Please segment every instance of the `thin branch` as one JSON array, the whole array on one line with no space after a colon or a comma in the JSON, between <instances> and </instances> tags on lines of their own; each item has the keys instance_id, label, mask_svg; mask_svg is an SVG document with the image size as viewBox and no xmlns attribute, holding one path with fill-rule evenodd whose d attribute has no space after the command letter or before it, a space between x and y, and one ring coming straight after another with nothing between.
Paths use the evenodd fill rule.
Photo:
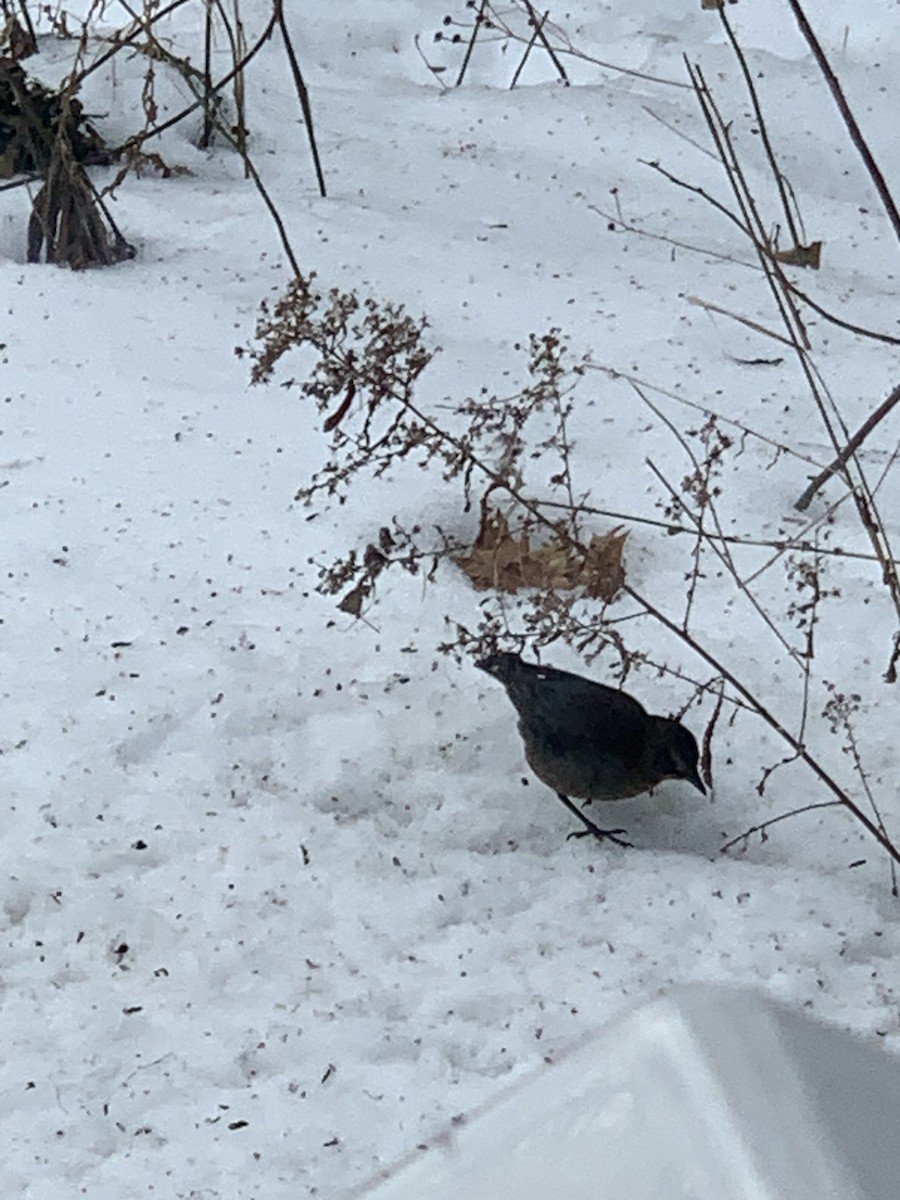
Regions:
<instances>
[{"instance_id":1,"label":"thin branch","mask_svg":"<svg viewBox=\"0 0 900 1200\"><path fill-rule=\"evenodd\" d=\"M736 225L740 232L755 242L746 220L739 217L724 204L709 193L699 185L691 184L663 168L658 162L638 159L641 164L659 173L673 185L693 193L701 197L711 206Z\"/></svg>"},{"instance_id":2,"label":"thin branch","mask_svg":"<svg viewBox=\"0 0 900 1200\"><path fill-rule=\"evenodd\" d=\"M323 199L326 195L326 186L314 131L312 111L308 90L297 59L284 15L283 0L275 0L277 21L285 46L306 129L320 194Z\"/></svg>"},{"instance_id":3,"label":"thin branch","mask_svg":"<svg viewBox=\"0 0 900 1200\"><path fill-rule=\"evenodd\" d=\"M773 299L791 338L795 339L798 348L808 351L810 344L804 325L796 309L783 294L773 276L773 269L766 233L753 192L750 188L734 148L730 125L724 119L707 85L701 68L685 59L686 67L695 90L696 96L742 217L737 224L746 228L771 291Z\"/></svg>"},{"instance_id":4,"label":"thin branch","mask_svg":"<svg viewBox=\"0 0 900 1200\"><path fill-rule=\"evenodd\" d=\"M565 70L544 32L544 26L549 15L549 10L540 21L530 0L522 0L529 14L530 21L533 25L537 35L558 72L563 83L568 86L570 82Z\"/></svg>"},{"instance_id":5,"label":"thin branch","mask_svg":"<svg viewBox=\"0 0 900 1200\"><path fill-rule=\"evenodd\" d=\"M130 45L142 34L149 35L152 26L158 23L189 2L191 0L172 0L171 4L153 13L148 21L141 15L133 14L134 27L130 32L116 31L111 40L110 48L87 65L77 71L77 83L79 87L87 77L97 71L126 46ZM125 11L131 11L124 2Z\"/></svg>"},{"instance_id":6,"label":"thin branch","mask_svg":"<svg viewBox=\"0 0 900 1200\"><path fill-rule=\"evenodd\" d=\"M697 524L696 532L698 539L708 543L733 579L736 587L744 594L753 609L782 647L787 655L800 664L801 656L775 625L771 617L761 605L737 571L734 561L725 549L726 542L722 533L712 533L701 526L697 517L691 510L684 507L683 511ZM646 463L652 472L673 498L677 499L679 494L649 458Z\"/></svg>"},{"instance_id":7,"label":"thin branch","mask_svg":"<svg viewBox=\"0 0 900 1200\"><path fill-rule=\"evenodd\" d=\"M588 203L587 208L607 221L611 230L618 225L624 232L632 232L650 240L658 241L689 253L697 254L707 258L731 263L750 269L758 269L757 265L737 258L732 255L713 250L704 246L699 246L676 239L670 236L645 229L624 219L619 211L616 215L608 213L594 204Z\"/></svg>"},{"instance_id":8,"label":"thin branch","mask_svg":"<svg viewBox=\"0 0 900 1200\"><path fill-rule=\"evenodd\" d=\"M559 56L567 56L611 72L624 75L644 81L681 89L688 89L689 85L680 80L668 79L599 59L576 48L571 41L557 25L553 28L563 43L554 47L555 54ZM501 32L504 37L521 42L525 40L505 19L502 13L490 5L490 18L491 26ZM529 2L528 7L533 8Z\"/></svg>"},{"instance_id":9,"label":"thin branch","mask_svg":"<svg viewBox=\"0 0 900 1200\"><path fill-rule=\"evenodd\" d=\"M421 47L421 41L420 37L417 33L413 39L415 48L428 71L433 75L443 91L450 90L450 85L446 83L442 76L445 68L436 66L430 63Z\"/></svg>"},{"instance_id":10,"label":"thin branch","mask_svg":"<svg viewBox=\"0 0 900 1200\"><path fill-rule=\"evenodd\" d=\"M851 140L856 148L877 191L896 235L900 241L900 215L884 177L870 150L834 72L798 0L788 0L788 4L830 90L846 127Z\"/></svg>"},{"instance_id":11,"label":"thin branch","mask_svg":"<svg viewBox=\"0 0 900 1200\"><path fill-rule=\"evenodd\" d=\"M737 40L723 6L718 7L719 16L727 37L740 66L755 115L760 136L775 184L780 196L785 217L794 247L801 245L800 235L794 222L783 176L778 164L755 86L742 49Z\"/></svg>"},{"instance_id":12,"label":"thin branch","mask_svg":"<svg viewBox=\"0 0 900 1200\"><path fill-rule=\"evenodd\" d=\"M701 154L715 161L717 157L709 148L680 129L673 123L668 121L647 105L643 105L643 109L650 117L658 122L671 133L675 136L681 138Z\"/></svg>"},{"instance_id":13,"label":"thin branch","mask_svg":"<svg viewBox=\"0 0 900 1200\"><path fill-rule=\"evenodd\" d=\"M835 780L829 772L770 709L711 651L637 589L625 582L620 589L647 615L652 618L688 647L734 690L758 716L768 724L808 767L835 799L847 809L891 858L900 863L900 850L886 834ZM479 456L474 454L470 445L442 427L407 395L393 395L406 412L414 418L416 425L458 457L465 459L496 488L510 496L524 510L541 523L546 522L540 503L524 494L518 486L499 474ZM562 524L554 524L553 529L562 542L578 553L586 556L588 548L571 536Z\"/></svg>"},{"instance_id":14,"label":"thin branch","mask_svg":"<svg viewBox=\"0 0 900 1200\"><path fill-rule=\"evenodd\" d=\"M706 416L714 416L717 420L737 429L746 436L751 437L769 446L779 454L785 454L802 462L807 463L819 469L820 465L819 461L791 447L785 445L750 427L738 420L705 405L614 367L587 359L583 364L586 368L602 372L612 379L623 380L646 390L654 392Z\"/></svg>"},{"instance_id":15,"label":"thin branch","mask_svg":"<svg viewBox=\"0 0 900 1200\"><path fill-rule=\"evenodd\" d=\"M851 438L835 460L813 479L795 504L795 508L802 512L806 511L816 495L832 476L838 473L855 453L875 427L891 412L900 400L900 384L890 392L888 396L870 415Z\"/></svg>"},{"instance_id":16,"label":"thin branch","mask_svg":"<svg viewBox=\"0 0 900 1200\"><path fill-rule=\"evenodd\" d=\"M835 781L831 775L770 710L727 668L709 651L691 635L687 634L648 599L626 583L621 590L637 603L650 615L677 637L688 644L696 654L724 678L797 754L830 792L836 797L836 801L844 805L893 859L900 864L900 850L883 831Z\"/></svg>"},{"instance_id":17,"label":"thin branch","mask_svg":"<svg viewBox=\"0 0 900 1200\"><path fill-rule=\"evenodd\" d=\"M532 34L527 43L522 57L514 73L509 86L509 91L514 89L530 56L538 36L538 30L539 26L535 22ZM540 19L540 26L549 18L549 10L547 10Z\"/></svg>"},{"instance_id":18,"label":"thin branch","mask_svg":"<svg viewBox=\"0 0 900 1200\"><path fill-rule=\"evenodd\" d=\"M783 286L784 273L764 250L766 239L756 202L735 152L730 130L705 82L701 69L686 60L687 69L695 87L695 93L705 117L747 228L755 230L754 243L776 305L790 337L795 341L795 353L836 455L841 456L841 446L838 427L845 443L850 436L839 410L810 358L808 335L790 291ZM900 620L900 580L889 542L886 527L879 513L862 464L852 453L840 469L846 481L860 521L882 566L883 579Z\"/></svg>"},{"instance_id":19,"label":"thin branch","mask_svg":"<svg viewBox=\"0 0 900 1200\"><path fill-rule=\"evenodd\" d=\"M472 56L479 31L485 19L485 11L489 0L481 0L479 10L475 15L471 31L471 35L467 45L466 51L454 86L458 88L462 84Z\"/></svg>"},{"instance_id":20,"label":"thin branch","mask_svg":"<svg viewBox=\"0 0 900 1200\"><path fill-rule=\"evenodd\" d=\"M685 297L686 303L702 308L707 311L727 317L762 335L777 341L793 349L795 344L787 337L772 330L753 320L713 303L691 295Z\"/></svg>"},{"instance_id":21,"label":"thin branch","mask_svg":"<svg viewBox=\"0 0 900 1200\"><path fill-rule=\"evenodd\" d=\"M204 106L204 114L203 127L199 144L199 148L206 149L210 147L213 128L213 117L212 108L214 103L212 89L212 49L213 35L212 14L212 0L206 0L204 20L204 64L203 68Z\"/></svg>"},{"instance_id":22,"label":"thin branch","mask_svg":"<svg viewBox=\"0 0 900 1200\"><path fill-rule=\"evenodd\" d=\"M839 799L834 801L821 802L802 806L780 814L758 825L751 827L722 845L719 853L725 853L740 842L746 843L751 836L757 832L763 835L762 841L766 840L766 831L773 825L801 814L808 812L840 805Z\"/></svg>"},{"instance_id":23,"label":"thin branch","mask_svg":"<svg viewBox=\"0 0 900 1200\"><path fill-rule=\"evenodd\" d=\"M194 101L165 121L156 125L150 130L144 130L128 138L109 153L116 155L125 154L136 149L141 149L146 142L159 136L164 132L176 125L186 117L204 105L206 99L201 95ZM271 37L277 24L277 7L258 39L241 61L233 64L231 69L212 86L213 94L220 92L252 61ZM167 12L179 6L186 0L176 0L166 11ZM86 74L96 68L96 61L87 69Z\"/></svg>"},{"instance_id":24,"label":"thin branch","mask_svg":"<svg viewBox=\"0 0 900 1200\"><path fill-rule=\"evenodd\" d=\"M835 326L860 337L881 342L889 345L900 346L900 337L854 324L825 309L821 304L814 300L783 274L783 271L779 271L779 281L782 287L788 291L818 315ZM780 268L780 264L775 264L776 268Z\"/></svg>"}]
</instances>

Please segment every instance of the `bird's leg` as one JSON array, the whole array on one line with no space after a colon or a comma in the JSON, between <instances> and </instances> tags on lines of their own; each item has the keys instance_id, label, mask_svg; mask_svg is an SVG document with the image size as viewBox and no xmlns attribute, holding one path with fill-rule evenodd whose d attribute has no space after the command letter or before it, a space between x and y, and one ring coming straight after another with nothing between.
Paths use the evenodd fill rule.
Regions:
<instances>
[{"instance_id":1,"label":"bird's leg","mask_svg":"<svg viewBox=\"0 0 900 1200\"><path fill-rule=\"evenodd\" d=\"M577 838L592 835L601 841L610 841L625 848L633 848L633 844L622 839L618 835L625 833L625 829L603 830L598 827L563 794L558 792L557 796L570 812L582 821L587 828L570 833L566 838Z\"/></svg>"}]
</instances>

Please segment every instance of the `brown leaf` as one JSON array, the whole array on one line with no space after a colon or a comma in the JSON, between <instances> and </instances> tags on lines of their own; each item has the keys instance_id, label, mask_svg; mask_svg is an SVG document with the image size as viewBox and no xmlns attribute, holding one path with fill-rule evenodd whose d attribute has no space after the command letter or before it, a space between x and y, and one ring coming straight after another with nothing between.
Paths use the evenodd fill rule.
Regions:
<instances>
[{"instance_id":1,"label":"brown leaf","mask_svg":"<svg viewBox=\"0 0 900 1200\"><path fill-rule=\"evenodd\" d=\"M362 606L370 591L370 586L367 580L363 580L348 592L339 602L337 606L339 610L358 618L361 614Z\"/></svg>"},{"instance_id":2,"label":"brown leaf","mask_svg":"<svg viewBox=\"0 0 900 1200\"><path fill-rule=\"evenodd\" d=\"M336 428L347 414L355 396L356 387L354 381L351 379L347 386L346 395L337 409L324 421L323 428L325 432L330 432Z\"/></svg>"},{"instance_id":3,"label":"brown leaf","mask_svg":"<svg viewBox=\"0 0 900 1200\"><path fill-rule=\"evenodd\" d=\"M806 246L797 245L788 249L776 252L774 256L777 261L787 265L818 270L820 265L823 241L816 241Z\"/></svg>"},{"instance_id":4,"label":"brown leaf","mask_svg":"<svg viewBox=\"0 0 900 1200\"><path fill-rule=\"evenodd\" d=\"M480 528L472 551L455 557L456 564L463 570L477 590L494 589L505 592L514 592L529 587L568 590L583 587L588 595L608 602L613 599L625 582L623 552L627 533L619 528L604 535L594 535L584 557L568 543L554 536L539 546L532 546L527 530L513 533L506 515L483 505Z\"/></svg>"},{"instance_id":5,"label":"brown leaf","mask_svg":"<svg viewBox=\"0 0 900 1200\"><path fill-rule=\"evenodd\" d=\"M597 534L592 538L584 566L585 582L586 590L590 596L611 602L625 583L625 573L623 555L628 532L619 528L601 536Z\"/></svg>"}]
</instances>

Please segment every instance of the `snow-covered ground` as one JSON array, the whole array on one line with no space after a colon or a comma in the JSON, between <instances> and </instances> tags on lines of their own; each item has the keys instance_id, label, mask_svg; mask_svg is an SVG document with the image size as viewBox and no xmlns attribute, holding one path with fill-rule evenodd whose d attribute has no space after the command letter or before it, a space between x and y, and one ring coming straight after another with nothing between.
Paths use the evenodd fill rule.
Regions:
<instances>
[{"instance_id":1,"label":"snow-covered ground","mask_svg":"<svg viewBox=\"0 0 900 1200\"><path fill-rule=\"evenodd\" d=\"M5 192L0 218L4 312L0 468L5 568L0 649L3 698L2 1107L4 1196L287 1198L340 1194L561 1053L623 1008L683 981L747 982L896 1049L900 1044L900 930L884 854L842 810L817 811L780 824L740 853L718 854L722 841L784 810L830 798L797 763L756 784L787 749L758 719L725 713L713 737L714 801L676 784L615 807L635 850L564 840L573 823L549 790L527 775L509 701L485 675L436 652L451 619L475 624L480 597L446 564L432 582L388 572L360 622L314 591L320 570L397 518L475 534L453 488L413 465L351 487L345 505L304 507L292 498L328 455L320 417L289 388L249 388L246 357L261 299L278 297L289 276L275 229L232 152L200 153L182 127L160 140L162 156L191 174L128 181L113 204L117 223L140 250L135 262L86 274L24 264L25 194ZM634 11L582 0L553 15L578 48L658 81L566 60L574 86L563 88L538 50L510 92L522 46L484 40L460 89L441 89L413 42L452 80L463 50L433 38L446 16L469 21L465 5L346 2L292 6L291 22L312 98L329 196L319 199L283 49L273 40L249 77L252 150L303 267L329 286L385 297L427 315L438 354L420 386L432 406L489 388L513 391L528 334L560 326L574 352L673 393L665 414L685 431L699 427L704 405L792 449L789 455L748 437L725 462L720 505L727 532L770 540L803 527L791 505L831 450L790 351L750 328L687 303L694 296L780 330L771 298L740 234L696 195L672 186L643 159L728 198L681 61L697 61L731 115L761 194L771 197L739 70L714 12L658 2ZM796 281L848 320L897 334L897 243L785 4L730 5L811 238L825 241L823 271ZM875 565L828 560L816 653L808 744L865 804L841 739L820 718L827 681L862 698L854 729L884 820L896 830L896 689L882 681L896 621ZM680 446L625 383L589 371L573 419L575 473L598 507L659 518L664 494L645 460L677 483L691 468ZM809 9L890 185L898 179L895 72L900 30L889 14L842 1ZM710 561L693 629L794 730L802 701L796 666ZM852 430L897 382L894 350L810 319L815 359ZM689 543L634 523L627 550L628 582L674 614L682 608ZM112 141L138 126L140 57L93 83L87 106ZM646 621L626 623L630 643L694 677L706 676L685 647ZM691 695L687 684L643 670L627 686L656 712L676 711ZM779 566L760 577L759 597L788 633L796 585ZM200 3L166 26L176 49L200 59ZM832 544L869 551L848 502L833 513ZM889 427L867 444L865 461L876 480L894 447ZM897 484L889 473L877 496L896 537ZM57 77L72 47L45 41L46 78ZM188 94L158 66L159 87L173 110ZM544 660L579 670L577 655L559 645ZM619 204L624 221L659 237L607 228ZM836 482L812 507L817 518L842 494ZM769 550L743 549L741 570L765 563ZM701 735L712 703L684 718Z\"/></svg>"}]
</instances>

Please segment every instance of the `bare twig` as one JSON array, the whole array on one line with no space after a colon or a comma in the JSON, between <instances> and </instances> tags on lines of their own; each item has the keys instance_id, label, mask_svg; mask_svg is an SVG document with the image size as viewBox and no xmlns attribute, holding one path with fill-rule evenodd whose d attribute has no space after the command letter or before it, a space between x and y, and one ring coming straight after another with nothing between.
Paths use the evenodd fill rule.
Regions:
<instances>
[{"instance_id":1,"label":"bare twig","mask_svg":"<svg viewBox=\"0 0 900 1200\"><path fill-rule=\"evenodd\" d=\"M782 813L760 824L751 827L722 845L719 853L725 853L739 843L743 841L745 849L750 837L756 833L761 833L763 842L767 840L767 830L773 825L801 814L821 809L835 807L841 803L837 800L805 805Z\"/></svg>"},{"instance_id":2,"label":"bare twig","mask_svg":"<svg viewBox=\"0 0 900 1200\"><path fill-rule=\"evenodd\" d=\"M731 186L740 214L737 224L747 230L779 312L791 338L800 349L809 350L810 344L805 327L796 308L777 286L765 226L759 213L757 204L734 148L730 125L725 121L706 83L701 68L685 59L687 69L716 150Z\"/></svg>"},{"instance_id":3,"label":"bare twig","mask_svg":"<svg viewBox=\"0 0 900 1200\"><path fill-rule=\"evenodd\" d=\"M460 87L463 81L471 59L478 34L485 20L485 15L489 0L481 0L479 9L475 15L471 29L471 33L460 69L454 87Z\"/></svg>"},{"instance_id":4,"label":"bare twig","mask_svg":"<svg viewBox=\"0 0 900 1200\"><path fill-rule=\"evenodd\" d=\"M553 27L558 39L552 53L559 58L566 57L581 61L611 72L669 87L684 89L690 86L680 80L668 79L600 59L577 48L558 26ZM504 37L520 42L526 40L506 19L502 11L489 4L488 8L491 27L501 32ZM527 8L533 11L533 6L529 1ZM520 5L525 8L525 2Z\"/></svg>"},{"instance_id":5,"label":"bare twig","mask_svg":"<svg viewBox=\"0 0 900 1200\"><path fill-rule=\"evenodd\" d=\"M621 211L611 214L593 204L587 204L588 209L607 221L609 230L614 231L615 227L627 232L633 232L648 239L662 242L675 248L707 258L731 263L751 269L758 269L756 265L722 252L713 250L705 246L698 246L667 235L648 230L623 218Z\"/></svg>"},{"instance_id":6,"label":"bare twig","mask_svg":"<svg viewBox=\"0 0 900 1200\"><path fill-rule=\"evenodd\" d=\"M159 136L176 125L205 104L205 97L201 95L191 103L166 120L157 124L151 129L142 131L128 138L111 152L115 154L124 154L140 149L148 141ZM212 85L212 93L217 94L230 84L237 74L244 70L270 39L277 24L277 4L281 0L276 0L276 6L265 27L255 42L240 61L234 63L229 71ZM187 0L176 0L167 9L162 11L156 19L161 19L163 13L169 13ZM91 63L85 73L95 70L101 58ZM109 54L118 52L119 46Z\"/></svg>"},{"instance_id":7,"label":"bare twig","mask_svg":"<svg viewBox=\"0 0 900 1200\"><path fill-rule=\"evenodd\" d=\"M213 41L212 4L211 0L206 0L204 19L204 62L203 69L204 111L203 127L199 144L200 149L209 149L211 142L213 127L213 113L212 108L214 101L212 89L212 47Z\"/></svg>"},{"instance_id":8,"label":"bare twig","mask_svg":"<svg viewBox=\"0 0 900 1200\"><path fill-rule=\"evenodd\" d=\"M783 286L784 275L780 264L766 251L767 241L756 203L734 150L730 127L724 120L699 68L688 63L688 71L695 85L695 91L733 190L744 225L753 232L753 241L773 297L789 337L793 341L796 355L836 456L840 459L842 451L841 442L847 443L850 436L839 411L811 359L809 338L790 291ZM882 567L882 576L900 621L900 580L884 522L881 518L863 467L856 455L851 452L838 468L846 480L860 520Z\"/></svg>"},{"instance_id":9,"label":"bare twig","mask_svg":"<svg viewBox=\"0 0 900 1200\"><path fill-rule=\"evenodd\" d=\"M878 825L884 831L885 827L882 815L871 788L868 774L861 757L854 727L849 715L844 718L845 731L847 739L847 744L852 756L856 770ZM892 886L892 894L896 897L898 893L898 886L896 864L892 859L890 863Z\"/></svg>"},{"instance_id":10,"label":"bare twig","mask_svg":"<svg viewBox=\"0 0 900 1200\"><path fill-rule=\"evenodd\" d=\"M535 23L530 37L527 43L522 57L514 73L509 86L510 91L514 89L529 58L538 36L538 31L539 25ZM540 25L542 26L549 16L549 10L547 10L540 19Z\"/></svg>"},{"instance_id":11,"label":"bare twig","mask_svg":"<svg viewBox=\"0 0 900 1200\"><path fill-rule=\"evenodd\" d=\"M297 59L284 15L283 0L275 0L277 23L282 35L304 120L320 194L323 199L326 195L325 181L314 131L312 112L308 90Z\"/></svg>"},{"instance_id":12,"label":"bare twig","mask_svg":"<svg viewBox=\"0 0 900 1200\"><path fill-rule=\"evenodd\" d=\"M754 611L770 631L788 655L800 664L802 656L787 640L775 624L771 616L753 594L746 581L741 578L731 557L727 552L728 541L721 532L712 532L703 528L698 517L686 507L682 507L682 511L696 523L696 534L698 542L702 545L708 545L717 555L733 579L736 586L745 596ZM674 488L653 463L648 458L647 465L673 498L677 495Z\"/></svg>"},{"instance_id":13,"label":"bare twig","mask_svg":"<svg viewBox=\"0 0 900 1200\"><path fill-rule=\"evenodd\" d=\"M568 87L570 80L561 62L546 36L544 28L549 12L545 13L543 18L539 20L536 13L531 0L521 0L529 15L530 22L559 75L562 82Z\"/></svg>"},{"instance_id":14,"label":"bare twig","mask_svg":"<svg viewBox=\"0 0 900 1200\"><path fill-rule=\"evenodd\" d=\"M443 91L449 90L450 86L443 78L444 67L433 65L427 58L421 46L421 40L418 34L413 38L415 48L426 68L434 77Z\"/></svg>"},{"instance_id":15,"label":"bare twig","mask_svg":"<svg viewBox=\"0 0 900 1200\"><path fill-rule=\"evenodd\" d=\"M253 378L260 380L270 377L279 356L294 344L309 343L328 365L315 370L305 391L318 399L319 406L333 406L336 388L343 395L348 378L360 377L360 394L371 394L362 416L363 430L372 428L375 412L391 402L398 411L388 419L385 432L371 436L375 452L390 451L402 457L424 453L427 461L438 457L448 470L448 478L462 477L468 495L473 472L485 480L487 486L507 496L538 527L548 529L572 554L586 559L590 548L563 522L549 519L543 503L524 492L513 462L500 474L467 432L451 432L416 400L413 383L430 358L423 348L404 350L402 373L395 384L382 361L386 336L392 329L405 347L415 347L421 330L413 331L408 320L399 322L394 309L381 316L373 301L368 307L374 359L359 360L356 353L345 346L348 318L359 309L359 299L334 292L326 324L320 328L312 315L321 299L311 292L308 280L298 279L291 286L296 290L298 311L285 328L269 322L263 330L265 349L259 353ZM684 622L668 615L653 600L625 580L619 589L642 614L648 616L682 643L728 685L730 692L770 726L834 798L845 807L892 859L900 863L900 850L877 820L873 820L800 739ZM533 353L553 354L557 343L554 330L543 339L533 339ZM486 403L477 409L478 420L494 419L494 406ZM366 467L366 458L357 456L344 472ZM333 322L344 332L338 338ZM358 339L364 335L358 329L353 336ZM333 436L342 435L339 426Z\"/></svg>"},{"instance_id":16,"label":"bare twig","mask_svg":"<svg viewBox=\"0 0 900 1200\"><path fill-rule=\"evenodd\" d=\"M900 215L884 176L874 158L835 74L798 0L788 0L788 4L830 90L846 127L851 140L859 153L877 191L896 236L900 241Z\"/></svg>"},{"instance_id":17,"label":"bare twig","mask_svg":"<svg viewBox=\"0 0 900 1200\"><path fill-rule=\"evenodd\" d=\"M768 328L758 322L713 303L694 296L685 296L686 303L702 308L706 311L727 317L764 336L780 342L789 347L794 348L794 344L791 339Z\"/></svg>"},{"instance_id":18,"label":"bare twig","mask_svg":"<svg viewBox=\"0 0 900 1200\"><path fill-rule=\"evenodd\" d=\"M757 121L760 136L770 168L772 176L779 193L785 218L794 246L801 246L801 238L793 218L792 206L789 202L784 178L778 164L754 82L741 47L736 38L724 7L720 6L717 11L729 42L740 66Z\"/></svg>"},{"instance_id":19,"label":"bare twig","mask_svg":"<svg viewBox=\"0 0 900 1200\"><path fill-rule=\"evenodd\" d=\"M547 39L544 47L556 65L561 78L568 80L560 60L564 57L587 63L600 69L665 86L686 89L690 86L682 81L660 77L600 59L576 47L560 27L553 23L552 31L556 41L554 45ZM533 37L533 31L529 20L525 20L530 31L526 37L507 17L508 12L524 13L528 17L533 10L530 0L514 0L509 8L497 8L488 0L484 7L486 28L495 32L492 41L513 41L526 44ZM471 33L471 27L447 17L443 24L467 29ZM454 35L452 40L457 43L463 40L460 35ZM544 35L552 24L548 20L544 25ZM437 41L446 40L440 31L436 36Z\"/></svg>"},{"instance_id":20,"label":"bare twig","mask_svg":"<svg viewBox=\"0 0 900 1200\"><path fill-rule=\"evenodd\" d=\"M855 453L873 430L896 406L900 399L900 386L898 384L863 423L834 461L812 480L799 499L795 502L795 507L801 512L806 511L816 495L832 476L838 473Z\"/></svg>"}]
</instances>

